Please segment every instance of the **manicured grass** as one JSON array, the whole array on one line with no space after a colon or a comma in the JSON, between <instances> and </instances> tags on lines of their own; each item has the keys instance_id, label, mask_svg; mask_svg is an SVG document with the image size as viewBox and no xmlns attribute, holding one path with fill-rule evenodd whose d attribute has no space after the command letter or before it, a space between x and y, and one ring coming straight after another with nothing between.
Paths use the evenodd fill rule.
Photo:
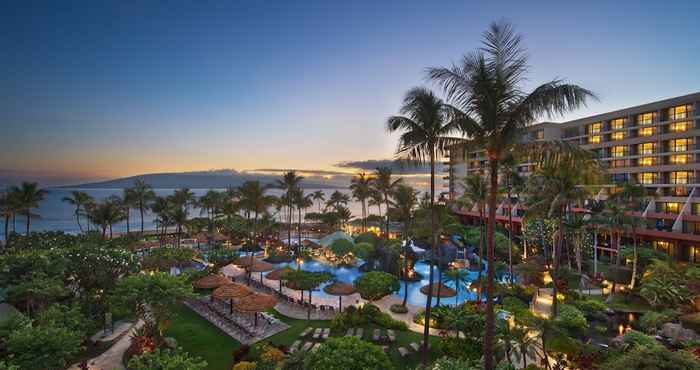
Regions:
<instances>
[{"instance_id":1,"label":"manicured grass","mask_svg":"<svg viewBox=\"0 0 700 370\"><path fill-rule=\"evenodd\" d=\"M177 314L166 333L167 336L172 336L178 341L178 345L191 354L205 359L208 363L208 370L226 370L231 368L233 364L232 351L239 347L240 343L231 338L190 309L183 305L178 309ZM298 339L300 333L307 327L320 328L330 327L331 321L300 320L288 318L271 309L270 312L289 325L289 329L256 344L251 351L252 357L257 357L256 349L265 343L271 343L278 346L282 345L289 346ZM413 369L420 361L420 355L413 352L408 345L412 342L420 343L422 336L421 334L409 331L404 332L396 331L397 336L396 341L390 348L389 355L392 361L398 369ZM440 355L439 345L441 340L437 337L430 337L430 361L437 359ZM406 347L412 354L405 359L401 359L396 348L400 346ZM364 328L364 340L370 340L376 325L369 325ZM331 336L341 336L346 333L331 332Z\"/></svg>"},{"instance_id":2,"label":"manicured grass","mask_svg":"<svg viewBox=\"0 0 700 370\"><path fill-rule=\"evenodd\" d=\"M240 343L229 336L187 307L183 305L177 310L175 317L165 335L173 337L177 340L179 346L192 355L201 357L208 362L208 369L213 370L223 370L231 369L233 362L232 352L241 345Z\"/></svg>"}]
</instances>

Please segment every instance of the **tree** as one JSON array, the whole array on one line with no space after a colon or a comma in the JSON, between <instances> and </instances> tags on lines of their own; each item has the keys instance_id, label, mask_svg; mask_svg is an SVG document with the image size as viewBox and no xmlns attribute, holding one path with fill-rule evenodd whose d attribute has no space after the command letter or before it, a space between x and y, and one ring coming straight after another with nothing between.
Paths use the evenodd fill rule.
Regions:
<instances>
[{"instance_id":1,"label":"tree","mask_svg":"<svg viewBox=\"0 0 700 370\"><path fill-rule=\"evenodd\" d=\"M370 197L371 193L371 186L372 178L364 172L360 172L351 179L351 183L350 188L352 192L354 198L361 203L362 209L362 232L365 232L367 227L367 201Z\"/></svg>"},{"instance_id":2,"label":"tree","mask_svg":"<svg viewBox=\"0 0 700 370\"><path fill-rule=\"evenodd\" d=\"M64 327L48 326L26 326L12 332L7 339L6 346L12 364L18 365L21 369L30 370L61 370L66 368L68 360L72 358L80 351L83 338L81 334Z\"/></svg>"},{"instance_id":3,"label":"tree","mask_svg":"<svg viewBox=\"0 0 700 370\"><path fill-rule=\"evenodd\" d=\"M50 276L42 271L35 271L30 274L28 278L22 280L15 284L8 287L7 292L8 301L18 306L23 305L27 314L30 315L45 306L67 296L69 292L68 291L58 276Z\"/></svg>"},{"instance_id":4,"label":"tree","mask_svg":"<svg viewBox=\"0 0 700 370\"><path fill-rule=\"evenodd\" d=\"M202 370L207 368L207 362L198 357L192 357L187 353L180 350L165 350L157 349L151 352L146 352L139 356L132 357L128 363L129 370L174 370L178 369L189 370Z\"/></svg>"},{"instance_id":5,"label":"tree","mask_svg":"<svg viewBox=\"0 0 700 370\"><path fill-rule=\"evenodd\" d=\"M392 194L392 207L389 211L392 215L393 218L403 223L403 228L402 232L404 240L409 240L411 223L413 221L414 213L418 202L417 198L418 192L416 191L409 185L399 184Z\"/></svg>"},{"instance_id":6,"label":"tree","mask_svg":"<svg viewBox=\"0 0 700 370\"><path fill-rule=\"evenodd\" d=\"M192 286L182 277L172 276L167 273L157 272L153 274L140 274L128 276L119 281L113 293L112 298L117 306L127 309L156 331L160 337L168 326L176 308L182 300L192 295Z\"/></svg>"},{"instance_id":7,"label":"tree","mask_svg":"<svg viewBox=\"0 0 700 370\"><path fill-rule=\"evenodd\" d=\"M22 214L26 217L26 235L29 235L30 229L30 221L32 217L38 217L30 211L38 207L40 202L45 198L48 193L47 190L39 188L37 183L22 182L21 186L14 186L10 187L10 193L12 193L12 197L16 200L18 207L18 212Z\"/></svg>"},{"instance_id":8,"label":"tree","mask_svg":"<svg viewBox=\"0 0 700 370\"><path fill-rule=\"evenodd\" d=\"M325 200L325 195L323 191L321 190L317 190L312 193L312 198L314 202L318 202L318 211L320 214L321 210L321 206Z\"/></svg>"},{"instance_id":9,"label":"tree","mask_svg":"<svg viewBox=\"0 0 700 370\"><path fill-rule=\"evenodd\" d=\"M102 238L106 237L107 228L109 230L110 240L112 237L112 225L120 221L124 218L124 214L120 204L120 198L115 196L98 203L92 204L88 209L88 219L94 224L100 226Z\"/></svg>"},{"instance_id":10,"label":"tree","mask_svg":"<svg viewBox=\"0 0 700 370\"><path fill-rule=\"evenodd\" d=\"M463 183L464 192L459 202L466 205L469 207L477 207L479 214L479 234L478 261L479 265L478 272L478 281L481 281L481 277L483 268L483 257L485 209L488 196L488 186L485 179L478 174L473 174L464 178ZM481 301L482 289L481 284L479 284L477 292L477 302Z\"/></svg>"},{"instance_id":11,"label":"tree","mask_svg":"<svg viewBox=\"0 0 700 370\"><path fill-rule=\"evenodd\" d=\"M639 290L639 295L647 301L652 307L665 308L671 308L690 303L692 295L687 286L688 279L681 272L677 266L667 261L657 260L653 260L642 278Z\"/></svg>"},{"instance_id":12,"label":"tree","mask_svg":"<svg viewBox=\"0 0 700 370\"><path fill-rule=\"evenodd\" d=\"M397 291L401 288L398 280L395 275L380 271L372 271L359 276L354 282L355 287L362 298L370 301L374 301L382 298L387 295Z\"/></svg>"},{"instance_id":13,"label":"tree","mask_svg":"<svg viewBox=\"0 0 700 370\"><path fill-rule=\"evenodd\" d=\"M293 213L293 193L300 185L303 177L297 175L295 171L287 171L283 176L282 180L276 180L275 187L283 190L284 192L283 198L288 211L288 217L287 221L288 225L288 246L292 247L291 246L292 215Z\"/></svg>"},{"instance_id":14,"label":"tree","mask_svg":"<svg viewBox=\"0 0 700 370\"><path fill-rule=\"evenodd\" d=\"M249 228L248 234L249 242L254 245L257 241L257 233L258 219L261 214L266 214L268 209L275 202L275 197L266 194L268 187L261 185L260 181L254 180L256 181L247 181L243 183L239 189L240 199L240 207L245 211L248 218L248 224L250 224L250 215L253 214L253 225L252 232Z\"/></svg>"},{"instance_id":15,"label":"tree","mask_svg":"<svg viewBox=\"0 0 700 370\"><path fill-rule=\"evenodd\" d=\"M146 184L143 180L139 179L134 182L133 188L132 186L131 191L132 196L133 194L133 200L136 207L139 210L141 223L141 232L143 235L144 229L144 216L145 210L149 208L151 203L156 199L156 195L151 186L152 185Z\"/></svg>"},{"instance_id":16,"label":"tree","mask_svg":"<svg viewBox=\"0 0 700 370\"><path fill-rule=\"evenodd\" d=\"M462 288L468 291L471 279L467 270L455 268L451 268L446 271L442 279L444 283L450 282L454 283L455 289L457 296L457 301L459 298L459 293Z\"/></svg>"},{"instance_id":17,"label":"tree","mask_svg":"<svg viewBox=\"0 0 700 370\"><path fill-rule=\"evenodd\" d=\"M348 240L340 238L334 241L328 248L334 253L336 257L341 258L345 257L348 254L353 251L354 247L353 243Z\"/></svg>"},{"instance_id":18,"label":"tree","mask_svg":"<svg viewBox=\"0 0 700 370\"><path fill-rule=\"evenodd\" d=\"M507 155L501 163L501 171L503 175L503 180L508 202L508 236L509 240L508 251L508 262L509 282L511 289L514 283L513 266L513 231L514 227L513 222L513 206L517 203L513 197L513 191L521 189L524 187L524 180L520 175L517 162L515 156L511 154Z\"/></svg>"},{"instance_id":19,"label":"tree","mask_svg":"<svg viewBox=\"0 0 700 370\"><path fill-rule=\"evenodd\" d=\"M340 191L336 190L330 196L326 203L326 208L334 209L336 210L342 206L347 206L348 202L350 201L350 197L346 194L341 193Z\"/></svg>"},{"instance_id":20,"label":"tree","mask_svg":"<svg viewBox=\"0 0 700 370\"><path fill-rule=\"evenodd\" d=\"M312 351L307 354L304 363L304 369L315 370L354 370L377 369L393 369L394 367L386 353L379 346L366 342L354 337L342 337L340 338L331 338L325 341L317 351Z\"/></svg>"},{"instance_id":21,"label":"tree","mask_svg":"<svg viewBox=\"0 0 700 370\"><path fill-rule=\"evenodd\" d=\"M301 248L302 228L302 211L313 206L312 194L305 194L303 189L299 188L293 192L293 205L297 208L298 212L298 228L297 232L298 242L298 247Z\"/></svg>"},{"instance_id":22,"label":"tree","mask_svg":"<svg viewBox=\"0 0 700 370\"><path fill-rule=\"evenodd\" d=\"M499 161L521 137L522 128L544 115L560 115L584 105L587 98L594 96L591 92L575 85L564 83L558 79L542 84L527 95L523 87L528 66L528 58L521 44L521 36L515 33L511 25L506 23L493 23L483 37L482 48L464 57L461 64L445 68L431 68L428 73L430 78L444 88L449 101L453 102L461 111L459 119L460 125L475 145L486 150L489 166L490 189L488 203L487 247L488 260L487 310L487 321L484 344L484 367L488 370L493 369L493 346L495 323L493 296L495 274L493 235L495 231L498 185Z\"/></svg>"},{"instance_id":23,"label":"tree","mask_svg":"<svg viewBox=\"0 0 700 370\"><path fill-rule=\"evenodd\" d=\"M390 202L390 197L391 195L398 185L402 183L402 179L401 178L394 180L392 178L392 170L388 167L381 167L377 168L373 177L372 184L375 191L380 194L386 210L388 211ZM387 212L385 212L385 222L384 235L388 240L389 230L389 217Z\"/></svg>"},{"instance_id":24,"label":"tree","mask_svg":"<svg viewBox=\"0 0 700 370\"><path fill-rule=\"evenodd\" d=\"M8 190L0 192L0 214L4 219L5 246L9 241L10 233L9 229L10 219L14 220L16 214L19 210L19 207L17 199L17 194L12 192L8 188ZM13 225L13 232L15 231Z\"/></svg>"},{"instance_id":25,"label":"tree","mask_svg":"<svg viewBox=\"0 0 700 370\"><path fill-rule=\"evenodd\" d=\"M83 232L83 228L80 222L80 217L86 214L86 205L90 203L95 200L91 196L86 193L82 191L71 191L69 196L62 197L62 201L72 205L75 207L74 216L75 217L81 233Z\"/></svg>"},{"instance_id":26,"label":"tree","mask_svg":"<svg viewBox=\"0 0 700 370\"><path fill-rule=\"evenodd\" d=\"M662 346L655 345L649 346L636 345L628 352L620 356L615 356L609 361L603 364L602 368L609 370L627 370L631 369L642 370L696 370L700 367L695 356L689 352L680 350L673 352Z\"/></svg>"},{"instance_id":27,"label":"tree","mask_svg":"<svg viewBox=\"0 0 700 370\"><path fill-rule=\"evenodd\" d=\"M309 302L311 304L312 296L312 291L318 288L323 283L333 279L333 275L328 272L314 272L297 269L288 271L282 273L281 280L285 280L288 281L288 286L293 289L302 291L302 300L303 298L303 290L308 290ZM307 319L310 319L311 305L309 304L307 314Z\"/></svg>"}]
</instances>

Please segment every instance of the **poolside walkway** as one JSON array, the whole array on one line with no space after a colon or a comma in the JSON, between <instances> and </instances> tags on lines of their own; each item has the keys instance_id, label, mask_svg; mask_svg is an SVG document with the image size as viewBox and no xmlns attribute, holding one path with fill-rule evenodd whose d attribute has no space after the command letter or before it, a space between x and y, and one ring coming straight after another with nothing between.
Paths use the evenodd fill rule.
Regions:
<instances>
[{"instance_id":1,"label":"poolside walkway","mask_svg":"<svg viewBox=\"0 0 700 370\"><path fill-rule=\"evenodd\" d=\"M143 325L143 321L139 320L130 330L126 330L121 334L121 338L116 341L109 349L98 356L88 361L88 369L95 370L123 370L126 368L122 361L125 352L129 347L131 343L131 334ZM77 363L68 368L68 370L80 370L80 363Z\"/></svg>"}]
</instances>

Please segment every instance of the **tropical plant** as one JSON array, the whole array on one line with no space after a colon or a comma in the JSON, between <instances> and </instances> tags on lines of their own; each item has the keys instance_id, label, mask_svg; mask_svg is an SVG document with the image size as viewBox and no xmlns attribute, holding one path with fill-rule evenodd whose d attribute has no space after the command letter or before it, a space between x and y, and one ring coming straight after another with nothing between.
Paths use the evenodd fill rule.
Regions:
<instances>
[{"instance_id":1,"label":"tropical plant","mask_svg":"<svg viewBox=\"0 0 700 370\"><path fill-rule=\"evenodd\" d=\"M348 240L340 238L341 239L334 240L329 247L330 251L332 251L334 255L339 258L343 258L348 254L353 251L354 247L353 243Z\"/></svg>"},{"instance_id":2,"label":"tropical plant","mask_svg":"<svg viewBox=\"0 0 700 370\"><path fill-rule=\"evenodd\" d=\"M207 362L200 358L191 356L187 353L181 350L156 349L155 351L149 352L145 352L139 356L134 356L128 361L128 370L173 370L177 369L188 370L202 370L207 368Z\"/></svg>"},{"instance_id":3,"label":"tropical plant","mask_svg":"<svg viewBox=\"0 0 700 370\"><path fill-rule=\"evenodd\" d=\"M463 129L474 144L485 149L489 163L490 188L488 202L487 250L488 259L487 320L484 344L484 367L488 370L493 369L493 345L495 325L495 317L493 307L493 282L495 278L494 261L494 234L497 203L499 162L521 137L522 128L544 115L564 114L585 104L586 99L593 96L591 92L578 86L564 83L557 79L541 85L528 94L523 88L528 61L519 33L515 33L511 25L506 23L493 23L483 37L482 48L464 57L461 64L445 68L430 68L429 77L443 87L449 101L454 103L462 112L458 118Z\"/></svg>"},{"instance_id":4,"label":"tropical plant","mask_svg":"<svg viewBox=\"0 0 700 370\"><path fill-rule=\"evenodd\" d=\"M314 202L318 202L318 210L319 214L322 211L321 208L325 200L325 193L321 190L317 190L312 193L312 198Z\"/></svg>"},{"instance_id":5,"label":"tropical plant","mask_svg":"<svg viewBox=\"0 0 700 370\"><path fill-rule=\"evenodd\" d=\"M70 204L75 207L74 216L79 227L80 232L83 232L83 228L80 221L81 217L86 214L86 206L95 200L92 197L86 193L82 191L71 191L69 196L62 197L62 201Z\"/></svg>"},{"instance_id":6,"label":"tropical plant","mask_svg":"<svg viewBox=\"0 0 700 370\"><path fill-rule=\"evenodd\" d=\"M639 291L639 295L643 298L653 307L670 308L689 303L693 294L687 289L687 279L675 265L668 261L654 260L645 273L641 281Z\"/></svg>"},{"instance_id":7,"label":"tropical plant","mask_svg":"<svg viewBox=\"0 0 700 370\"><path fill-rule=\"evenodd\" d=\"M468 290L471 279L467 270L455 268L451 268L446 270L443 275L442 279L444 283L453 283L454 285L457 297L457 300L459 300L460 289Z\"/></svg>"},{"instance_id":8,"label":"tropical plant","mask_svg":"<svg viewBox=\"0 0 700 370\"><path fill-rule=\"evenodd\" d=\"M281 198L285 200L284 204L287 208L288 214L287 222L288 226L288 244L291 248L292 213L293 215L293 193L300 185L303 177L297 175L295 171L289 171L284 174L282 179L275 182L275 187L283 190L285 195Z\"/></svg>"},{"instance_id":9,"label":"tropical plant","mask_svg":"<svg viewBox=\"0 0 700 370\"><path fill-rule=\"evenodd\" d=\"M140 179L137 179L134 183L133 187L131 187L131 193L133 197L134 204L139 211L141 224L140 228L142 234L144 231L144 215L145 211L149 208L151 203L156 199L156 195L151 186Z\"/></svg>"},{"instance_id":10,"label":"tropical plant","mask_svg":"<svg viewBox=\"0 0 700 370\"><path fill-rule=\"evenodd\" d=\"M351 179L351 183L350 187L352 194L355 199L361 203L362 209L362 232L365 232L367 227L367 201L371 195L372 187L371 189L372 178L364 172L360 172Z\"/></svg>"},{"instance_id":11,"label":"tropical plant","mask_svg":"<svg viewBox=\"0 0 700 370\"><path fill-rule=\"evenodd\" d=\"M114 196L101 202L95 203L90 206L87 213L88 218L93 224L98 225L101 229L102 238L106 237L107 230L109 229L109 234L110 240L113 236L112 229L112 225L124 219L124 215L122 207L120 206L121 198Z\"/></svg>"},{"instance_id":12,"label":"tropical plant","mask_svg":"<svg viewBox=\"0 0 700 370\"><path fill-rule=\"evenodd\" d=\"M372 186L375 194L380 194L385 207L385 218L384 237L388 239L389 231L389 220L388 211L390 204L390 197L398 185L402 183L402 179L401 178L394 180L392 178L392 170L388 167L381 167L376 169L375 173L373 175ZM375 197L375 195L370 195L371 197Z\"/></svg>"},{"instance_id":13,"label":"tropical plant","mask_svg":"<svg viewBox=\"0 0 700 370\"><path fill-rule=\"evenodd\" d=\"M374 271L363 274L354 281L354 284L361 297L371 302L382 298L383 297L399 290L400 286L398 279L394 275L380 271Z\"/></svg>"},{"instance_id":14,"label":"tropical plant","mask_svg":"<svg viewBox=\"0 0 700 370\"><path fill-rule=\"evenodd\" d=\"M690 352L684 351L671 351L662 346L657 345L653 346L635 346L629 351L620 356L613 357L600 367L609 370L627 370L631 369L642 370L696 370L700 368L697 359Z\"/></svg>"},{"instance_id":15,"label":"tropical plant","mask_svg":"<svg viewBox=\"0 0 700 370\"><path fill-rule=\"evenodd\" d=\"M312 291L318 288L322 283L327 282L333 279L333 275L328 272L314 272L297 269L283 272L280 279L288 282L288 287L293 289L302 291L302 301L303 299L303 291L308 291L309 303L311 303L312 297ZM307 319L310 319L311 304L308 304Z\"/></svg>"},{"instance_id":16,"label":"tropical plant","mask_svg":"<svg viewBox=\"0 0 700 370\"><path fill-rule=\"evenodd\" d=\"M462 183L464 190L464 192L459 202L470 207L477 207L479 214L479 225L478 258L478 281L481 281L483 266L483 250L484 242L485 210L488 194L488 186L484 177L483 177L478 174L473 174L465 177ZM480 283L477 290L477 301L480 302L482 293L481 290L482 288Z\"/></svg>"},{"instance_id":17,"label":"tropical plant","mask_svg":"<svg viewBox=\"0 0 700 370\"><path fill-rule=\"evenodd\" d=\"M331 338L324 342L317 351L313 351L308 354L304 361L304 369L315 370L354 370L377 369L385 369L389 370L394 368L386 353L378 346L361 340L354 337L343 337L339 338Z\"/></svg>"},{"instance_id":18,"label":"tropical plant","mask_svg":"<svg viewBox=\"0 0 700 370\"><path fill-rule=\"evenodd\" d=\"M297 208L298 214L298 221L297 230L298 244L299 248L301 247L302 233L302 211L309 208L313 206L313 194L305 194L304 190L298 187L293 193L293 205Z\"/></svg>"},{"instance_id":19,"label":"tropical plant","mask_svg":"<svg viewBox=\"0 0 700 370\"><path fill-rule=\"evenodd\" d=\"M17 212L25 216L26 220L26 235L29 235L30 229L30 220L39 216L32 213L33 209L38 207L40 202L44 199L48 193L47 190L39 188L37 183L24 182L19 186L14 186L10 187L9 191L12 195L10 196L16 201L17 207Z\"/></svg>"},{"instance_id":20,"label":"tropical plant","mask_svg":"<svg viewBox=\"0 0 700 370\"><path fill-rule=\"evenodd\" d=\"M260 181L254 180L256 181L247 181L241 185L239 189L240 199L240 207L246 212L248 224L250 224L250 216L253 215L253 220L252 235L250 229L248 233L249 237L249 242L253 245L255 245L257 241L258 221L260 215L267 214L269 208L275 201L275 197L266 194L268 187L261 185Z\"/></svg>"},{"instance_id":21,"label":"tropical plant","mask_svg":"<svg viewBox=\"0 0 700 370\"><path fill-rule=\"evenodd\" d=\"M50 326L26 326L12 332L7 339L6 349L12 364L17 365L20 369L33 370L58 370L65 369L68 361L80 351L83 338L81 334L64 327Z\"/></svg>"}]
</instances>

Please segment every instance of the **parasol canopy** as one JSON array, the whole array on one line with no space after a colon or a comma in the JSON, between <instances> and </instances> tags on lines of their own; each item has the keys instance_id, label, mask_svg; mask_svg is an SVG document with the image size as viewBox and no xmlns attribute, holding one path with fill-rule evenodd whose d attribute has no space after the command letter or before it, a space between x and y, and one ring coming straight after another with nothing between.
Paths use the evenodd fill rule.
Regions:
<instances>
[{"instance_id":1,"label":"parasol canopy","mask_svg":"<svg viewBox=\"0 0 700 370\"><path fill-rule=\"evenodd\" d=\"M292 271L294 270L288 267L283 267L285 268L280 268L272 271L265 276L266 279L271 280L281 280L281 278L282 274L286 272Z\"/></svg>"},{"instance_id":2,"label":"parasol canopy","mask_svg":"<svg viewBox=\"0 0 700 370\"><path fill-rule=\"evenodd\" d=\"M233 264L228 264L220 269L220 272L224 275L228 277L234 277L234 278L245 274L245 269L239 267Z\"/></svg>"},{"instance_id":3,"label":"parasol canopy","mask_svg":"<svg viewBox=\"0 0 700 370\"><path fill-rule=\"evenodd\" d=\"M236 310L244 312L262 312L272 308L277 304L276 298L271 295L263 293L255 292L240 299L238 303L236 303L235 308Z\"/></svg>"},{"instance_id":4,"label":"parasol canopy","mask_svg":"<svg viewBox=\"0 0 700 370\"><path fill-rule=\"evenodd\" d=\"M271 264L263 261L259 261L257 262L256 262L252 265L251 270L253 272L265 272L270 271L274 269L274 266Z\"/></svg>"},{"instance_id":5,"label":"parasol canopy","mask_svg":"<svg viewBox=\"0 0 700 370\"><path fill-rule=\"evenodd\" d=\"M198 289L210 289L217 288L223 285L229 284L233 283L228 278L222 275L218 274L211 274L213 275L208 275L194 281L193 286Z\"/></svg>"},{"instance_id":6,"label":"parasol canopy","mask_svg":"<svg viewBox=\"0 0 700 370\"><path fill-rule=\"evenodd\" d=\"M236 299L240 298L245 297L253 293L251 289L244 285L236 283L229 283L231 284L224 285L214 290L212 294L214 298L221 299Z\"/></svg>"},{"instance_id":7,"label":"parasol canopy","mask_svg":"<svg viewBox=\"0 0 700 370\"><path fill-rule=\"evenodd\" d=\"M243 256L233 263L236 265L242 267L249 267L257 262L256 258L253 256Z\"/></svg>"},{"instance_id":8,"label":"parasol canopy","mask_svg":"<svg viewBox=\"0 0 700 370\"><path fill-rule=\"evenodd\" d=\"M420 292L426 295L430 292L428 291L432 289L432 296L438 297L438 291L439 289L441 299L442 298L454 297L457 294L455 290L441 283L435 284L429 284L424 286L420 288Z\"/></svg>"},{"instance_id":9,"label":"parasol canopy","mask_svg":"<svg viewBox=\"0 0 700 370\"><path fill-rule=\"evenodd\" d=\"M357 292L353 284L349 284L340 282L335 282L324 287L324 292L331 295L342 296L352 295Z\"/></svg>"}]
</instances>

